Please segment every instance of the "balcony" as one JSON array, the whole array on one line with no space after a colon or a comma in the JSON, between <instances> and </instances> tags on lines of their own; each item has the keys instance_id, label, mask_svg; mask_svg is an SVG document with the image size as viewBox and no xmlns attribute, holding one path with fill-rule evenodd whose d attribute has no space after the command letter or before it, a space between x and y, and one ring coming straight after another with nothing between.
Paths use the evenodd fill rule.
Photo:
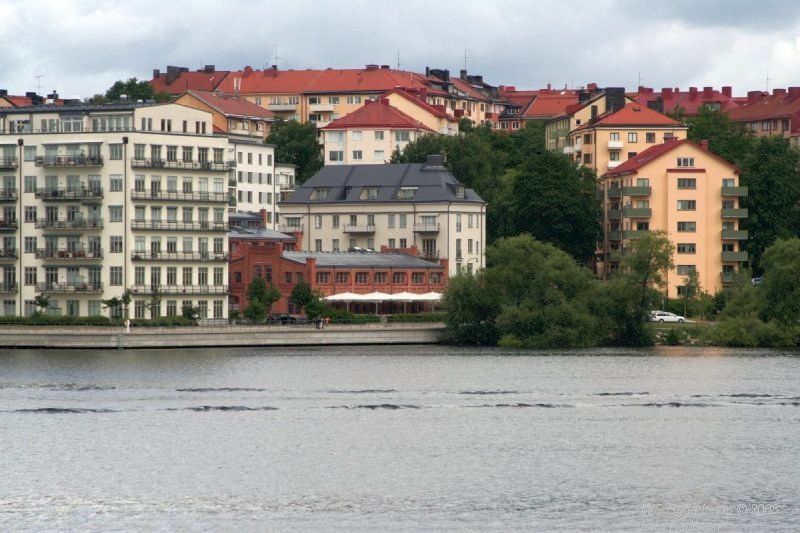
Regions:
<instances>
[{"instance_id":1,"label":"balcony","mask_svg":"<svg viewBox=\"0 0 800 533\"><path fill-rule=\"evenodd\" d=\"M622 194L622 190L618 187L613 186L608 188L607 195L608 193L608 198L612 198L616 199L621 197Z\"/></svg>"},{"instance_id":2,"label":"balcony","mask_svg":"<svg viewBox=\"0 0 800 533\"><path fill-rule=\"evenodd\" d=\"M621 211L618 209L609 209L608 211L607 218L610 220L617 220L621 219Z\"/></svg>"},{"instance_id":3,"label":"balcony","mask_svg":"<svg viewBox=\"0 0 800 533\"><path fill-rule=\"evenodd\" d=\"M15 202L18 198L18 192L16 188L8 188L6 189L0 189L0 202Z\"/></svg>"},{"instance_id":4,"label":"balcony","mask_svg":"<svg viewBox=\"0 0 800 533\"><path fill-rule=\"evenodd\" d=\"M722 186L721 196L742 197L748 197L748 187L744 186Z\"/></svg>"},{"instance_id":5,"label":"balcony","mask_svg":"<svg viewBox=\"0 0 800 533\"><path fill-rule=\"evenodd\" d=\"M81 155L59 155L57 156L39 156L35 158L35 166L50 167L99 167L104 165L102 156L96 155L91 156Z\"/></svg>"},{"instance_id":6,"label":"balcony","mask_svg":"<svg viewBox=\"0 0 800 533\"><path fill-rule=\"evenodd\" d=\"M626 230L622 231L618 230L610 230L608 233L607 241L635 240L641 238L646 234L649 233L647 230Z\"/></svg>"},{"instance_id":7,"label":"balcony","mask_svg":"<svg viewBox=\"0 0 800 533\"><path fill-rule=\"evenodd\" d=\"M622 217L639 218L648 218L652 216L652 208L647 208L625 207L622 212Z\"/></svg>"},{"instance_id":8,"label":"balcony","mask_svg":"<svg viewBox=\"0 0 800 533\"><path fill-rule=\"evenodd\" d=\"M52 283L39 283L36 288L37 292L44 293L55 293L59 294L64 293L72 293L95 294L104 292L102 283L94 283L74 282L60 283L54 282Z\"/></svg>"},{"instance_id":9,"label":"balcony","mask_svg":"<svg viewBox=\"0 0 800 533\"><path fill-rule=\"evenodd\" d=\"M747 230L729 230L723 229L721 233L722 233L722 240L746 240L750 237Z\"/></svg>"},{"instance_id":10,"label":"balcony","mask_svg":"<svg viewBox=\"0 0 800 533\"><path fill-rule=\"evenodd\" d=\"M274 112L292 112L296 111L298 104L278 103L271 103L267 105L267 109Z\"/></svg>"},{"instance_id":11,"label":"balcony","mask_svg":"<svg viewBox=\"0 0 800 533\"><path fill-rule=\"evenodd\" d=\"M35 256L38 259L44 259L56 261L74 262L95 261L102 260L103 256L102 249L89 250L87 249L46 249L36 249Z\"/></svg>"},{"instance_id":12,"label":"balcony","mask_svg":"<svg viewBox=\"0 0 800 533\"><path fill-rule=\"evenodd\" d=\"M346 224L343 229L344 233L357 234L370 234L375 232L375 225L354 225Z\"/></svg>"},{"instance_id":13,"label":"balcony","mask_svg":"<svg viewBox=\"0 0 800 533\"><path fill-rule=\"evenodd\" d=\"M18 168L18 161L16 157L0 157L0 170L14 170Z\"/></svg>"},{"instance_id":14,"label":"balcony","mask_svg":"<svg viewBox=\"0 0 800 533\"><path fill-rule=\"evenodd\" d=\"M563 149L563 153L567 155L570 155L574 153L575 152L575 148L572 146L564 146Z\"/></svg>"},{"instance_id":15,"label":"balcony","mask_svg":"<svg viewBox=\"0 0 800 533\"><path fill-rule=\"evenodd\" d=\"M187 222L152 220L133 220L131 223L131 230L171 231L227 232L229 228L228 222Z\"/></svg>"},{"instance_id":16,"label":"balcony","mask_svg":"<svg viewBox=\"0 0 800 533\"><path fill-rule=\"evenodd\" d=\"M744 251L722 251L722 262L743 262L748 261L748 253Z\"/></svg>"},{"instance_id":17,"label":"balcony","mask_svg":"<svg viewBox=\"0 0 800 533\"><path fill-rule=\"evenodd\" d=\"M236 168L236 161L219 162L201 161L175 161L159 159L132 159L131 164L132 168L165 169L192 170L226 172Z\"/></svg>"},{"instance_id":18,"label":"balcony","mask_svg":"<svg viewBox=\"0 0 800 533\"><path fill-rule=\"evenodd\" d=\"M748 210L745 208L722 208L722 218L731 218L742 219L748 217Z\"/></svg>"},{"instance_id":19,"label":"balcony","mask_svg":"<svg viewBox=\"0 0 800 533\"><path fill-rule=\"evenodd\" d=\"M57 188L51 188L37 189L34 197L47 201L78 201L94 203L102 201L104 194L102 188L86 188L82 186L77 187Z\"/></svg>"},{"instance_id":20,"label":"balcony","mask_svg":"<svg viewBox=\"0 0 800 533\"><path fill-rule=\"evenodd\" d=\"M16 260L18 257L18 250L15 248L4 250L0 250L0 261Z\"/></svg>"},{"instance_id":21,"label":"balcony","mask_svg":"<svg viewBox=\"0 0 800 533\"><path fill-rule=\"evenodd\" d=\"M0 283L0 293L7 294L18 293L18 285L15 281L14 283Z\"/></svg>"},{"instance_id":22,"label":"balcony","mask_svg":"<svg viewBox=\"0 0 800 533\"><path fill-rule=\"evenodd\" d=\"M438 262L440 257L440 252L437 250L423 250L420 256L423 259L430 261Z\"/></svg>"},{"instance_id":23,"label":"balcony","mask_svg":"<svg viewBox=\"0 0 800 533\"><path fill-rule=\"evenodd\" d=\"M18 229L18 223L17 219L9 219L11 220L0 219L0 232L15 231Z\"/></svg>"},{"instance_id":24,"label":"balcony","mask_svg":"<svg viewBox=\"0 0 800 533\"><path fill-rule=\"evenodd\" d=\"M278 231L284 233L302 233L304 230L304 226L301 224L282 224L278 226Z\"/></svg>"},{"instance_id":25,"label":"balcony","mask_svg":"<svg viewBox=\"0 0 800 533\"><path fill-rule=\"evenodd\" d=\"M313 113L320 112L333 112L335 108L334 104L326 104L318 103L316 104L309 104L309 112Z\"/></svg>"},{"instance_id":26,"label":"balcony","mask_svg":"<svg viewBox=\"0 0 800 533\"><path fill-rule=\"evenodd\" d=\"M150 190L131 190L131 198L135 200L142 200L165 201L188 202L228 203L231 197L227 192L184 192L172 191Z\"/></svg>"},{"instance_id":27,"label":"balcony","mask_svg":"<svg viewBox=\"0 0 800 533\"><path fill-rule=\"evenodd\" d=\"M61 230L68 230L85 229L100 230L104 227L102 218L85 219L81 218L80 219L70 220L37 219L35 223L35 228L38 229Z\"/></svg>"},{"instance_id":28,"label":"balcony","mask_svg":"<svg viewBox=\"0 0 800 533\"><path fill-rule=\"evenodd\" d=\"M721 272L721 282L724 284L730 284L735 283L738 273L736 272Z\"/></svg>"},{"instance_id":29,"label":"balcony","mask_svg":"<svg viewBox=\"0 0 800 533\"><path fill-rule=\"evenodd\" d=\"M439 224L415 224L413 227L413 231L416 233L439 233Z\"/></svg>"},{"instance_id":30,"label":"balcony","mask_svg":"<svg viewBox=\"0 0 800 533\"><path fill-rule=\"evenodd\" d=\"M228 285L194 285L190 286L182 285L135 285L131 288L134 295L139 294L151 295L156 293L166 295L179 295L183 294L200 295L223 295L228 293Z\"/></svg>"},{"instance_id":31,"label":"balcony","mask_svg":"<svg viewBox=\"0 0 800 533\"><path fill-rule=\"evenodd\" d=\"M651 186L627 186L622 188L622 194L625 196L640 196L642 197L651 195Z\"/></svg>"},{"instance_id":32,"label":"balcony","mask_svg":"<svg viewBox=\"0 0 800 533\"><path fill-rule=\"evenodd\" d=\"M621 150L624 146L624 145L623 141L619 140L609 140L608 143L608 149L611 150Z\"/></svg>"},{"instance_id":33,"label":"balcony","mask_svg":"<svg viewBox=\"0 0 800 533\"><path fill-rule=\"evenodd\" d=\"M621 165L623 163L620 161L615 161L609 160L607 163L607 168L610 170L615 168Z\"/></svg>"},{"instance_id":34,"label":"balcony","mask_svg":"<svg viewBox=\"0 0 800 533\"><path fill-rule=\"evenodd\" d=\"M574 151L575 153L580 152L581 152L583 144L582 140L577 140L579 141L575 141L573 145Z\"/></svg>"},{"instance_id":35,"label":"balcony","mask_svg":"<svg viewBox=\"0 0 800 533\"><path fill-rule=\"evenodd\" d=\"M198 252L163 252L141 251L131 251L131 259L134 261L173 261L177 262L190 261L217 262L224 262L228 260L228 253Z\"/></svg>"}]
</instances>

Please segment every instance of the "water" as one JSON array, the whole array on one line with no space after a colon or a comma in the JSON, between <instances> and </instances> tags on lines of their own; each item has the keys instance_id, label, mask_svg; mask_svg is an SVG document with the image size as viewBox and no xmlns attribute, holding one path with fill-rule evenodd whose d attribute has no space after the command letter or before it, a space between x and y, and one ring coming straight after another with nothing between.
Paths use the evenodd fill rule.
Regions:
<instances>
[{"instance_id":1,"label":"water","mask_svg":"<svg viewBox=\"0 0 800 533\"><path fill-rule=\"evenodd\" d=\"M800 353L674 348L633 351L609 350L549 354L425 346L147 351L3 351L0 358L0 531L411 531L415 530L574 531L800 531Z\"/></svg>"}]
</instances>

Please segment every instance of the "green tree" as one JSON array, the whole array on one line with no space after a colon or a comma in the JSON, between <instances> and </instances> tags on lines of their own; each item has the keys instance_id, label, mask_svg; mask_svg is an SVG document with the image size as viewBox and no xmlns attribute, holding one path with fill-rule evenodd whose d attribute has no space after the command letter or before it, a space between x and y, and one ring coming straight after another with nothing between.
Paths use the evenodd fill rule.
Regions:
<instances>
[{"instance_id":1,"label":"green tree","mask_svg":"<svg viewBox=\"0 0 800 533\"><path fill-rule=\"evenodd\" d=\"M758 288L763 293L765 303L763 314L766 319L775 321L784 326L796 326L800 321L800 238L794 238L777 241L765 251L762 260L764 268L764 273L761 284Z\"/></svg>"},{"instance_id":2,"label":"green tree","mask_svg":"<svg viewBox=\"0 0 800 533\"><path fill-rule=\"evenodd\" d=\"M297 166L295 179L298 184L302 183L315 174L324 164L322 153L320 148L316 126L312 123L301 124L294 120L287 121L281 120L276 120L271 127L265 143L275 145L275 157L277 161Z\"/></svg>"},{"instance_id":3,"label":"green tree","mask_svg":"<svg viewBox=\"0 0 800 533\"><path fill-rule=\"evenodd\" d=\"M690 272L685 283L681 300L683 304L683 316L689 316L689 312L700 299L703 294L701 283L700 284L699 272L695 269Z\"/></svg>"},{"instance_id":4,"label":"green tree","mask_svg":"<svg viewBox=\"0 0 800 533\"><path fill-rule=\"evenodd\" d=\"M123 94L127 96L127 99L132 101L143 100L155 100L161 102L170 101L170 95L165 93L156 93L151 85L146 81L139 81L134 77L124 81L120 80L115 82L103 95L105 102L101 101L96 101L92 103L114 102L119 100Z\"/></svg>"},{"instance_id":5,"label":"green tree","mask_svg":"<svg viewBox=\"0 0 800 533\"><path fill-rule=\"evenodd\" d=\"M709 149L715 154L734 164L741 165L744 159L751 150L754 139L752 134L743 123L731 121L725 113L701 108L697 115L684 119L688 126L687 137L695 143L706 139L709 143Z\"/></svg>"},{"instance_id":6,"label":"green tree","mask_svg":"<svg viewBox=\"0 0 800 533\"><path fill-rule=\"evenodd\" d=\"M289 302L301 308L305 308L316 298L309 284L304 281L299 281L293 288L289 298Z\"/></svg>"},{"instance_id":7,"label":"green tree","mask_svg":"<svg viewBox=\"0 0 800 533\"><path fill-rule=\"evenodd\" d=\"M496 319L500 310L499 300L496 294L487 288L483 272L476 274L460 273L450 279L443 297L443 306L446 312L446 323L448 339L452 343L464 345L496 345L500 335L496 323Z\"/></svg>"},{"instance_id":8,"label":"green tree","mask_svg":"<svg viewBox=\"0 0 800 533\"><path fill-rule=\"evenodd\" d=\"M36 307L35 316L41 316L46 314L48 309L50 305L50 297L40 294L35 296L34 301L34 306Z\"/></svg>"},{"instance_id":9,"label":"green tree","mask_svg":"<svg viewBox=\"0 0 800 533\"><path fill-rule=\"evenodd\" d=\"M248 305L244 311L244 316L253 322L262 322L271 311L271 306L280 299L281 294L278 288L271 284L267 285L264 279L256 277L249 285L247 291Z\"/></svg>"}]
</instances>

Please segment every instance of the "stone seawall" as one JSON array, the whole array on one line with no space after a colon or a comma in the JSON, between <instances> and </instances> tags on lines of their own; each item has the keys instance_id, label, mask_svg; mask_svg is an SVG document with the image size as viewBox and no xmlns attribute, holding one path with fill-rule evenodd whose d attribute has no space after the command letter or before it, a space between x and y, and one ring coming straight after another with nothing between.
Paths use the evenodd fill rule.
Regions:
<instances>
[{"instance_id":1,"label":"stone seawall","mask_svg":"<svg viewBox=\"0 0 800 533\"><path fill-rule=\"evenodd\" d=\"M200 327L178 328L131 328L130 333L121 328L81 327L16 327L0 328L0 348L171 348L233 346L287 346L322 345L393 344L433 344L443 342L445 335L444 324L409 324L391 323L386 325L376 324L354 325L330 325L323 329L317 329L312 325Z\"/></svg>"}]
</instances>

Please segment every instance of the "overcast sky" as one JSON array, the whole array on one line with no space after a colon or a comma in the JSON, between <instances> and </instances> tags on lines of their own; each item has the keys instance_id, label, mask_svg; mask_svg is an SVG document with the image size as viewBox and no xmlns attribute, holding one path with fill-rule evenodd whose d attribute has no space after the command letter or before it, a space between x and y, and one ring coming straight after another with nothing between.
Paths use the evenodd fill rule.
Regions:
<instances>
[{"instance_id":1,"label":"overcast sky","mask_svg":"<svg viewBox=\"0 0 800 533\"><path fill-rule=\"evenodd\" d=\"M532 89L546 86L582 86L589 82L635 89L639 82L652 88L732 85L737 96L753 90L777 87L800 86L800 0L547 0L404 0L397 2L357 0L38 0L0 0L0 87L16 95L42 87L42 94L56 89L60 95L85 97L104 91L117 79L151 79L153 69L175 64L196 69L211 63L221 70L272 65L277 49L279 68L359 68L368 63L398 65L403 69L424 72L425 66L447 68L456 73L466 64L470 74L482 74L486 82Z\"/></svg>"}]
</instances>

